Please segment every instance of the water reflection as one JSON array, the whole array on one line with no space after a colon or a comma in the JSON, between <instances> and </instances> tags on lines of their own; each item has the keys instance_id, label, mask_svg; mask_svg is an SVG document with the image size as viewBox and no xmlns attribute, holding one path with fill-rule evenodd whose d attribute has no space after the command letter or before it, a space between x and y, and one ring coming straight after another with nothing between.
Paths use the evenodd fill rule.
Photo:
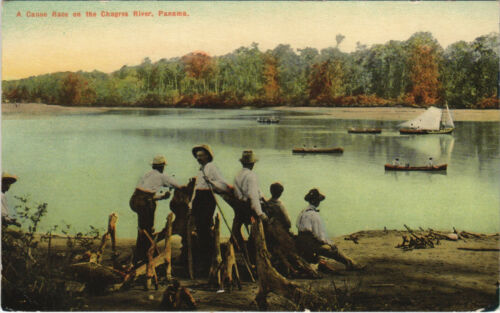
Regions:
<instances>
[{"instance_id":1,"label":"water reflection","mask_svg":"<svg viewBox=\"0 0 500 313\"><path fill-rule=\"evenodd\" d=\"M424 165L426 160L431 156L436 164L449 163L453 149L455 140L453 136L447 135L429 135L417 136L402 136L397 139L397 152L404 163L409 162L410 165L419 166Z\"/></svg>"}]
</instances>

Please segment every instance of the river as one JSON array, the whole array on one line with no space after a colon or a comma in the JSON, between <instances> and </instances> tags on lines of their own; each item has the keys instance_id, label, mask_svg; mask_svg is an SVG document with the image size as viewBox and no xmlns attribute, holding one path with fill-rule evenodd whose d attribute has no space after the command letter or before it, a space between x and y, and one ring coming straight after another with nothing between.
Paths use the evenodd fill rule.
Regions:
<instances>
[{"instance_id":1,"label":"river","mask_svg":"<svg viewBox=\"0 0 500 313\"><path fill-rule=\"evenodd\" d=\"M319 119L304 113L263 110L210 110L192 109L128 110L124 109L97 113L48 114L33 116L26 114L7 114L2 117L2 168L19 176L19 181L10 188L7 198L11 208L19 202L13 196L28 196L33 203L48 202L48 212L41 224L41 231L53 225L71 225L71 232L85 232L92 225L104 231L109 213L118 212L117 237L136 237L136 217L129 207L128 202L138 180L148 170L154 154L164 154L168 161L167 172L184 184L197 173L198 165L190 151L194 145L205 143L211 146L215 155L215 163L230 183L241 167L238 160L243 149L254 149L259 159L254 169L258 175L262 192L268 198L270 184L279 180L285 187L282 200L289 212L293 225L298 214L308 204L302 199L310 188L317 187L327 196L320 206L330 237L367 229L403 229L403 223L415 228L452 229L489 233L499 231L500 178L499 135L500 125L496 122L456 122L456 131L451 135L404 136L399 134L396 121ZM397 156L413 165L424 164L430 155L439 163L448 163L447 173L403 172L386 172L383 166ZM293 155L292 147L342 147L346 150L340 155ZM162 229L169 210L168 200L159 202L156 218L156 229ZM382 135L348 134L347 127L382 127ZM280 124L258 124L255 119L260 116L280 116ZM228 219L232 219L232 211L220 197L219 202Z\"/></svg>"}]
</instances>

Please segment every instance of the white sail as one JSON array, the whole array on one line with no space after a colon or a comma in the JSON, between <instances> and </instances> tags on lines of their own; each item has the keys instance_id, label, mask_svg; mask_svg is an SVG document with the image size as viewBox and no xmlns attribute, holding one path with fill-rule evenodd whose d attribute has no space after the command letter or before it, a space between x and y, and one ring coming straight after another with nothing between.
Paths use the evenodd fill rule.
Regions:
<instances>
[{"instance_id":1,"label":"white sail","mask_svg":"<svg viewBox=\"0 0 500 313\"><path fill-rule=\"evenodd\" d=\"M443 113L442 118L442 122L443 126L448 127L454 128L454 124L447 104L446 105L446 111Z\"/></svg>"},{"instance_id":2,"label":"white sail","mask_svg":"<svg viewBox=\"0 0 500 313\"><path fill-rule=\"evenodd\" d=\"M426 111L414 119L400 124L401 127L406 128L414 129L433 130L439 130L440 128L441 117L442 113L441 109L434 107L429 107Z\"/></svg>"}]
</instances>

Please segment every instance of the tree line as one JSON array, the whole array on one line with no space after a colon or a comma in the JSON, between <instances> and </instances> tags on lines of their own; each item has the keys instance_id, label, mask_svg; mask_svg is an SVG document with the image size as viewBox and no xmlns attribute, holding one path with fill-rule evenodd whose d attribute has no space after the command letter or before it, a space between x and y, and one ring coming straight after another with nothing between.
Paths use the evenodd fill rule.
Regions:
<instances>
[{"instance_id":1,"label":"tree line","mask_svg":"<svg viewBox=\"0 0 500 313\"><path fill-rule=\"evenodd\" d=\"M154 63L147 57L138 66L125 66L109 74L98 71L88 72L60 72L36 76L18 80L2 81L3 100L9 102L33 102L73 106L205 107L218 108L233 108L245 106L375 106L413 106L424 107L447 104L455 108L498 108L499 59L498 54L499 42L497 33L480 36L471 42L459 41L443 49L430 32L417 32L405 41L391 41L369 47L358 42L355 52L343 53L339 48L345 36L338 34L335 38L335 46L319 50L314 48L294 49L289 45L281 44L271 50L260 51L257 42L222 56L211 56L199 50L180 57L160 60Z\"/></svg>"}]
</instances>

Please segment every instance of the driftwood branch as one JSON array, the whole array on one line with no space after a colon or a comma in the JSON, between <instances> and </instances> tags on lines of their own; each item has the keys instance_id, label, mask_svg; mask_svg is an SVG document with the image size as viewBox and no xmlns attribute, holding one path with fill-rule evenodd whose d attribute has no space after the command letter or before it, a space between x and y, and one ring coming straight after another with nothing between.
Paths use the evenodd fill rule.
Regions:
<instances>
[{"instance_id":1,"label":"driftwood branch","mask_svg":"<svg viewBox=\"0 0 500 313\"><path fill-rule=\"evenodd\" d=\"M459 250L477 251L500 251L500 249L498 248L475 248L461 247L456 248Z\"/></svg>"},{"instance_id":2,"label":"driftwood branch","mask_svg":"<svg viewBox=\"0 0 500 313\"><path fill-rule=\"evenodd\" d=\"M109 215L108 222L107 232L102 236L100 246L97 252L97 263L100 263L104 249L107 243L107 239L111 239L113 255L117 254L116 253L116 223L118 219L118 215L114 212Z\"/></svg>"},{"instance_id":3,"label":"driftwood branch","mask_svg":"<svg viewBox=\"0 0 500 313\"><path fill-rule=\"evenodd\" d=\"M172 265L171 261L172 251L171 243L172 229L174 214L170 213L167 218L165 229L165 250L164 254L165 254L166 274L166 280L169 281L172 279Z\"/></svg>"},{"instance_id":4,"label":"driftwood branch","mask_svg":"<svg viewBox=\"0 0 500 313\"><path fill-rule=\"evenodd\" d=\"M214 228L214 251L212 260L209 272L208 281L209 285L214 285L218 288L222 287L221 275L222 265L222 259L220 245L220 218L218 212L215 217Z\"/></svg>"}]
</instances>

